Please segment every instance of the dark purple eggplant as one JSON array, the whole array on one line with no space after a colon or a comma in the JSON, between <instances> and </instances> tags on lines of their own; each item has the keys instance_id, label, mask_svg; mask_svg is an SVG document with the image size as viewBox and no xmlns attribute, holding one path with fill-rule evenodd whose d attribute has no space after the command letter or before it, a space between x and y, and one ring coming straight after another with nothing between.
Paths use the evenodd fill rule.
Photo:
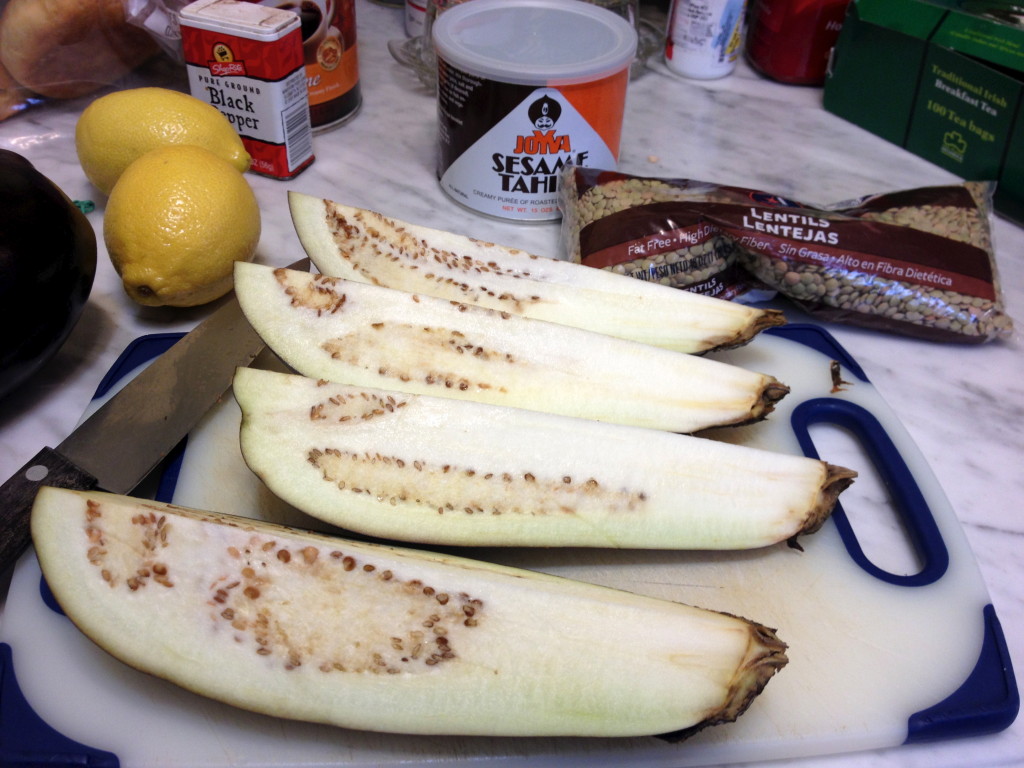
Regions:
<instances>
[{"instance_id":1,"label":"dark purple eggplant","mask_svg":"<svg viewBox=\"0 0 1024 768\"><path fill-rule=\"evenodd\" d=\"M77 323L91 291L96 269L97 244L95 234L85 216L63 192L21 155L0 148L0 399L22 385L60 349Z\"/></svg>"}]
</instances>

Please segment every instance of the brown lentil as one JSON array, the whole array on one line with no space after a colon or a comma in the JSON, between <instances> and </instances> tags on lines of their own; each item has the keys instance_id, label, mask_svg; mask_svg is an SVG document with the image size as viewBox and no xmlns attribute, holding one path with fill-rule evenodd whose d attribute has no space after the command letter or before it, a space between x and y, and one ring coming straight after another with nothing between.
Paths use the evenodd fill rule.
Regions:
<instances>
[{"instance_id":1,"label":"brown lentil","mask_svg":"<svg viewBox=\"0 0 1024 768\"><path fill-rule=\"evenodd\" d=\"M1004 309L990 233L991 185L976 182L867 196L827 206L810 206L761 192L691 180L647 178L571 166L562 176L562 241L570 259L584 263L596 253L602 254L598 266L638 278L724 298L739 298L760 286L775 291L823 319L936 340L980 342L1009 337L1013 324ZM788 239L758 220L760 211L769 211L764 220L788 216L813 222L805 232L821 237L829 227L834 240ZM675 244L668 234L688 231L700 225L712 233L691 247L661 251L662 243ZM640 230L660 244L640 258L618 257L621 253L645 251L644 240L629 240ZM773 232L772 237L759 237L761 231ZM751 211L752 224L743 210ZM593 228L603 221L605 229Z\"/></svg>"}]
</instances>

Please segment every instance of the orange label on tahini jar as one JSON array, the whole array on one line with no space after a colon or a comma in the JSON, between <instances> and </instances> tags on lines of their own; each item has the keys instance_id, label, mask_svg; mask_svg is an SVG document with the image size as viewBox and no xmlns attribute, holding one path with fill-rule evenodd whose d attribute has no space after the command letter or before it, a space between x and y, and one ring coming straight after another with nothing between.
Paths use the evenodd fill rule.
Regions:
<instances>
[{"instance_id":1,"label":"orange label on tahini jar","mask_svg":"<svg viewBox=\"0 0 1024 768\"><path fill-rule=\"evenodd\" d=\"M438 178L443 190L453 199L475 211L501 218L534 221L559 218L558 189L561 170L568 165L613 169L617 164L630 64L636 51L637 33L627 21L606 9L576 0L475 0L444 10L432 27L438 62Z\"/></svg>"}]
</instances>

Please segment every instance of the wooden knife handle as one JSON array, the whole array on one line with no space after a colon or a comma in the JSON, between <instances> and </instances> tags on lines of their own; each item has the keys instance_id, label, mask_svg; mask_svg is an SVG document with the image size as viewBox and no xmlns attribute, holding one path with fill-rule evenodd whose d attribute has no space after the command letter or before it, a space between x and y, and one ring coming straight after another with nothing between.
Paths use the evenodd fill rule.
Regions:
<instances>
[{"instance_id":1,"label":"wooden knife handle","mask_svg":"<svg viewBox=\"0 0 1024 768\"><path fill-rule=\"evenodd\" d=\"M0 575L12 566L30 542L30 513L38 489L45 485L77 490L87 490L97 487L96 479L50 448L44 448L13 476L0 487Z\"/></svg>"}]
</instances>

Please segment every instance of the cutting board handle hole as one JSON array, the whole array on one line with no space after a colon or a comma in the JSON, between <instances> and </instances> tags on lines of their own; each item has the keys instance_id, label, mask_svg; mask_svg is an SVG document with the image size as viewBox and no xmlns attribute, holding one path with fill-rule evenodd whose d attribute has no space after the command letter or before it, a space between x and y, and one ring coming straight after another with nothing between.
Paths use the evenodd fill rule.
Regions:
<instances>
[{"instance_id":1,"label":"cutting board handle hole","mask_svg":"<svg viewBox=\"0 0 1024 768\"><path fill-rule=\"evenodd\" d=\"M895 502L863 446L847 428L829 423L821 423L810 426L810 435L821 457L830 463L854 469L858 474L856 480L841 496L846 517L865 555L876 565L889 573L902 574L919 573L924 565L920 554L915 548L910 532L895 507Z\"/></svg>"},{"instance_id":2,"label":"cutting board handle hole","mask_svg":"<svg viewBox=\"0 0 1024 768\"><path fill-rule=\"evenodd\" d=\"M832 515L848 553L865 571L882 580L904 586L922 586L938 581L948 568L948 553L931 511L912 474L882 425L869 411L850 402L833 398L820 398L801 403L793 412L792 425L805 455L855 470L859 474L852 486L844 491Z\"/></svg>"}]
</instances>

